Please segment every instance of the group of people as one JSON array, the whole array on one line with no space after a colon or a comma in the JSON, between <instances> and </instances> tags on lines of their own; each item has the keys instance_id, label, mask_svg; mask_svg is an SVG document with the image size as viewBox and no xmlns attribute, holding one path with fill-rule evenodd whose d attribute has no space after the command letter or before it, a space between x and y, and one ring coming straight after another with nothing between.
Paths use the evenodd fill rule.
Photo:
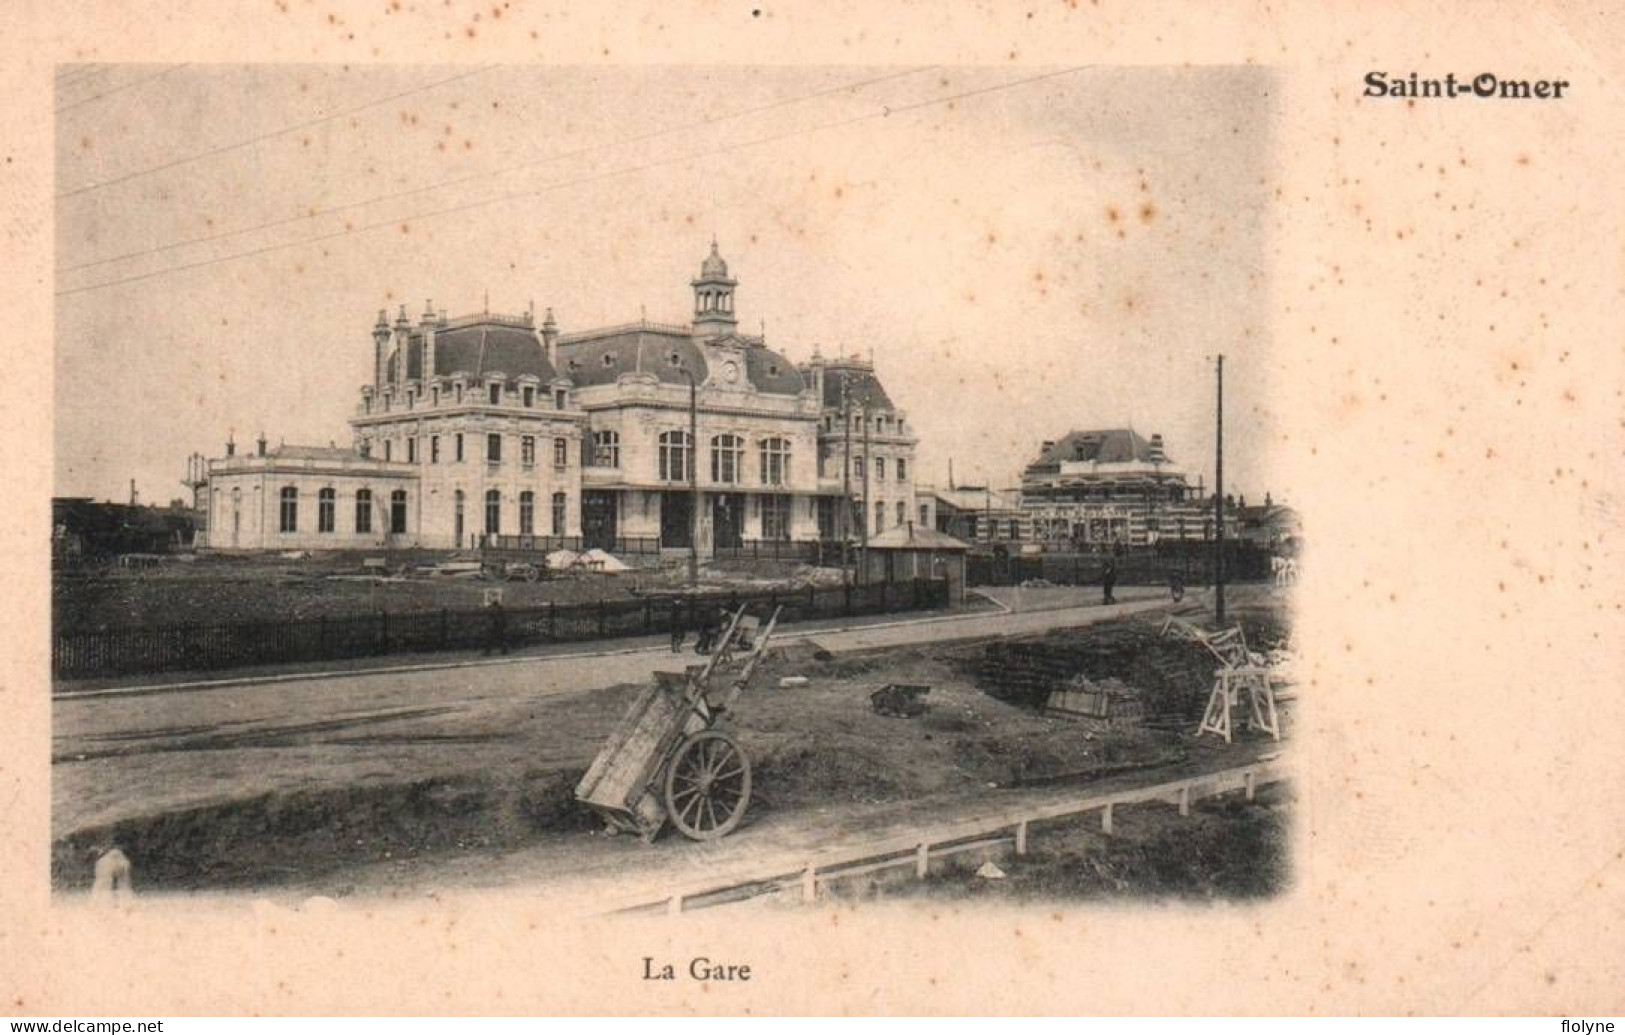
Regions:
<instances>
[{"instance_id":1,"label":"group of people","mask_svg":"<svg viewBox=\"0 0 1625 1035\"><path fill-rule=\"evenodd\" d=\"M721 606L714 607L699 601L691 601L686 605L680 601L673 601L670 618L671 653L679 653L684 648L691 625L696 635L694 649L696 654L707 655L716 650L718 638L731 622L733 615L740 609L737 597L730 597L728 603Z\"/></svg>"}]
</instances>

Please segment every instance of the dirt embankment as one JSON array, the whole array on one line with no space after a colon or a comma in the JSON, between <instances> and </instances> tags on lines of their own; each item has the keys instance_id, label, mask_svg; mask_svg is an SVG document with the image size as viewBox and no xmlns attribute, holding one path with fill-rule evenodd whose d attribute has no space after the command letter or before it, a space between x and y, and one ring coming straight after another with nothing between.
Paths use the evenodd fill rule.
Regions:
<instances>
[{"instance_id":1,"label":"dirt embankment","mask_svg":"<svg viewBox=\"0 0 1625 1035\"><path fill-rule=\"evenodd\" d=\"M249 743L198 732L196 743L166 740L138 748L172 759L178 751L196 751L201 765L230 765L245 772L275 760L278 752L299 752L298 772L309 772L312 757L334 774L324 785L253 794L71 833L55 845L52 876L58 889L86 887L98 846L118 844L132 860L141 886L181 889L251 887L298 881L355 866L448 853L493 853L518 848L547 834L592 829L595 819L572 798L577 780L631 699L633 687L587 695L395 717L389 722L322 723ZM1189 748L1179 735L1142 729L1099 734L985 694L958 659L918 648L838 658L803 649L768 661L733 711L731 730L754 761L756 793L751 823L810 806L875 804L980 793L993 786L1088 779L1133 768L1162 766L1184 760ZM929 711L915 719L880 716L870 709L867 694L891 682L929 684ZM780 675L804 675L805 686L779 688Z\"/></svg>"}]
</instances>

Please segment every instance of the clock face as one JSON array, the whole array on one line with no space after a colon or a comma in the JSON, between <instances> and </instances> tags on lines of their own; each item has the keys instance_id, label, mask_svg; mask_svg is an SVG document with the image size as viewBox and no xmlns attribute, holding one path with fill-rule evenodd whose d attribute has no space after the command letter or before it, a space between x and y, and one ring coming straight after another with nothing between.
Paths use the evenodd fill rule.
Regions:
<instances>
[{"instance_id":1,"label":"clock face","mask_svg":"<svg viewBox=\"0 0 1625 1035\"><path fill-rule=\"evenodd\" d=\"M728 383L732 384L737 382L739 377L739 368L737 362L729 361L724 364L723 370L724 378Z\"/></svg>"}]
</instances>

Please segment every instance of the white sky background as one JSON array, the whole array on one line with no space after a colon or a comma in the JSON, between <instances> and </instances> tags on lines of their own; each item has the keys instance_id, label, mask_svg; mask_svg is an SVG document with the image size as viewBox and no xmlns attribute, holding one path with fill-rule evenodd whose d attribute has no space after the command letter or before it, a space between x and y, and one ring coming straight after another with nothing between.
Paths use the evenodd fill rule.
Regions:
<instances>
[{"instance_id":1,"label":"white sky background","mask_svg":"<svg viewBox=\"0 0 1625 1035\"><path fill-rule=\"evenodd\" d=\"M1164 434L1171 456L1212 485L1214 352L1226 353L1226 488L1253 498L1290 495L1268 471L1270 147L1273 77L1261 68L1154 69L904 68L620 68L284 66L114 66L91 76L64 65L58 93L56 493L125 499L132 476L148 503L178 497L187 454L221 455L228 429L245 448L262 428L273 442L347 444L359 386L372 377L371 327L380 306L472 312L553 308L564 333L638 319L687 322L693 278L714 231L737 279L740 326L800 362L813 351L873 353L882 379L921 437L918 478L944 484L950 456L958 482L1013 485L1041 442L1076 428L1122 426Z\"/></svg>"}]
</instances>

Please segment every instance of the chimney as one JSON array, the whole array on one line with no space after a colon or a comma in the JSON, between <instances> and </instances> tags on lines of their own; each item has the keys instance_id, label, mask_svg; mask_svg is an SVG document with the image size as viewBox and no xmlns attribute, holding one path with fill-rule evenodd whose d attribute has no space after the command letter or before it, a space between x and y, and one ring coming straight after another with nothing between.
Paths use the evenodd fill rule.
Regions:
<instances>
[{"instance_id":1,"label":"chimney","mask_svg":"<svg viewBox=\"0 0 1625 1035\"><path fill-rule=\"evenodd\" d=\"M420 379L426 384L433 380L435 373L435 344L436 314L431 301L426 301L426 307L420 322L423 338L423 366Z\"/></svg>"},{"instance_id":2,"label":"chimney","mask_svg":"<svg viewBox=\"0 0 1625 1035\"><path fill-rule=\"evenodd\" d=\"M374 388L381 393L386 381L388 345L390 331L385 308L378 311L377 321L373 329L373 335L375 343L375 377Z\"/></svg>"},{"instance_id":3,"label":"chimney","mask_svg":"<svg viewBox=\"0 0 1625 1035\"><path fill-rule=\"evenodd\" d=\"M1264 503L1265 507L1269 507L1273 506L1272 497L1270 492L1266 492L1265 502Z\"/></svg>"},{"instance_id":4,"label":"chimney","mask_svg":"<svg viewBox=\"0 0 1625 1035\"><path fill-rule=\"evenodd\" d=\"M1168 461L1164 450L1163 439L1160 433L1153 433L1150 439L1148 451L1148 459L1154 463L1160 463Z\"/></svg>"},{"instance_id":5,"label":"chimney","mask_svg":"<svg viewBox=\"0 0 1625 1035\"><path fill-rule=\"evenodd\" d=\"M228 435L228 439L226 445L226 457L232 457L235 455L235 448L234 435Z\"/></svg>"},{"instance_id":6,"label":"chimney","mask_svg":"<svg viewBox=\"0 0 1625 1035\"><path fill-rule=\"evenodd\" d=\"M558 337L558 330L552 310L550 306L546 309L541 331L543 342L549 364L557 374L558 368L556 349Z\"/></svg>"},{"instance_id":7,"label":"chimney","mask_svg":"<svg viewBox=\"0 0 1625 1035\"><path fill-rule=\"evenodd\" d=\"M394 327L396 342L396 365L394 383L398 388L402 387L406 379L407 367L407 354L410 337L411 325L403 303L399 308L398 314Z\"/></svg>"},{"instance_id":8,"label":"chimney","mask_svg":"<svg viewBox=\"0 0 1625 1035\"><path fill-rule=\"evenodd\" d=\"M266 455L267 451L267 440L262 430L257 440L257 455L262 457Z\"/></svg>"}]
</instances>

